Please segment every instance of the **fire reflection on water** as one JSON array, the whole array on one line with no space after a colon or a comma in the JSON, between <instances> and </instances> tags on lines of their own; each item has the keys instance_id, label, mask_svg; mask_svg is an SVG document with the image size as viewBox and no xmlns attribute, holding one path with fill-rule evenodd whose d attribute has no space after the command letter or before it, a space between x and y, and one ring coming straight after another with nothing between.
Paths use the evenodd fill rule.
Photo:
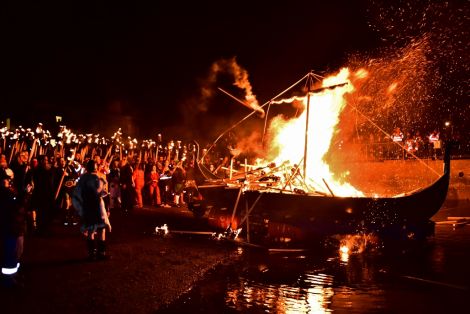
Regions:
<instances>
[{"instance_id":1,"label":"fire reflection on water","mask_svg":"<svg viewBox=\"0 0 470 314\"><path fill-rule=\"evenodd\" d=\"M357 300L361 303L362 298L371 293L380 299L380 290L365 293L343 287L334 275L325 273L319 269L310 270L298 275L294 282L286 283L267 283L243 277L235 284L229 285L225 295L225 304L229 307L241 311L249 310L282 313L329 313L333 311L333 305L341 304L342 307L348 308L352 306L352 300ZM362 271L358 274L353 270L358 268L353 259L350 266L352 256L360 259L361 255L371 246L376 246L375 239L370 235L364 234L342 236L339 240L338 257L329 259L330 263L337 263L341 267L345 267L348 279L355 281L360 277L368 283L371 275L366 271ZM257 267L258 273L269 276L281 273L276 270L270 269L268 265L261 263ZM285 263L290 259L286 257Z\"/></svg>"},{"instance_id":2,"label":"fire reflection on water","mask_svg":"<svg viewBox=\"0 0 470 314\"><path fill-rule=\"evenodd\" d=\"M344 245L335 247L330 250L316 250L307 255L294 253L267 253L257 250L237 249L237 263L216 273L198 287L187 297L173 307L169 313L327 313L331 312L352 313L460 313L468 304L469 279L468 264L470 248L469 244L470 228L461 228L454 231L450 225L439 225L434 241L426 244L400 245L396 247L389 247L383 243L377 244L372 237L365 237L369 247L362 253L358 253L355 248L357 241L352 237L348 238ZM334 243L342 244L341 239L335 239ZM345 254L343 261L340 254Z\"/></svg>"},{"instance_id":3,"label":"fire reflection on water","mask_svg":"<svg viewBox=\"0 0 470 314\"><path fill-rule=\"evenodd\" d=\"M339 255L340 253L340 262L347 263L351 254L359 254L364 252L368 246L377 246L377 240L375 236L371 234L366 234L358 233L360 234L348 235L344 235L340 240Z\"/></svg>"},{"instance_id":4,"label":"fire reflection on water","mask_svg":"<svg viewBox=\"0 0 470 314\"><path fill-rule=\"evenodd\" d=\"M244 304L243 309L262 307L269 312L288 313L328 313L333 311L330 308L334 294L333 286L333 276L320 273L307 273L298 280L297 285L273 285L260 285L249 280L241 280L239 286L233 287L227 291L226 296L225 303L234 307L238 310L243 310L239 308L240 304Z\"/></svg>"}]
</instances>

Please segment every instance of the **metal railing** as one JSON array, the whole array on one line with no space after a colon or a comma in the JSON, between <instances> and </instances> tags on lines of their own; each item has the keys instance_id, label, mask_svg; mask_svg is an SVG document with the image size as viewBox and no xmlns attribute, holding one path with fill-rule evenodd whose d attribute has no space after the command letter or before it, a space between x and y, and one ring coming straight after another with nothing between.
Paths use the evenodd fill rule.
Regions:
<instances>
[{"instance_id":1,"label":"metal railing","mask_svg":"<svg viewBox=\"0 0 470 314\"><path fill-rule=\"evenodd\" d=\"M371 143L357 144L360 152L360 159L370 161L395 160L399 160L416 159L407 150L392 142L381 142L379 143ZM413 150L412 153L419 158L424 159L441 159L443 155L443 147L439 145L434 145L430 143L425 143ZM470 158L470 144L460 144L455 147L452 152L452 158L457 159L465 159Z\"/></svg>"}]
</instances>

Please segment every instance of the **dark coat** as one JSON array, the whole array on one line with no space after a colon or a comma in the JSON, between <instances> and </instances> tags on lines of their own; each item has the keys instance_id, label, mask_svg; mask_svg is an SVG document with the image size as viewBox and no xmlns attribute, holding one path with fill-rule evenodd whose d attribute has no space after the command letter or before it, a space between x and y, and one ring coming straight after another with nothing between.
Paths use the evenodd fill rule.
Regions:
<instances>
[{"instance_id":1,"label":"dark coat","mask_svg":"<svg viewBox=\"0 0 470 314\"><path fill-rule=\"evenodd\" d=\"M7 188L2 186L0 189L0 234L4 235L13 236L20 236L24 235L25 231L25 221L26 219L24 207L20 203L16 192L11 188Z\"/></svg>"},{"instance_id":2,"label":"dark coat","mask_svg":"<svg viewBox=\"0 0 470 314\"><path fill-rule=\"evenodd\" d=\"M101 224L105 221L101 218L100 205L100 196L98 192L99 184L99 177L95 174L91 173L84 173L80 178L75 192L80 194L78 198L81 198L81 215L82 221L84 226L88 226Z\"/></svg>"},{"instance_id":3,"label":"dark coat","mask_svg":"<svg viewBox=\"0 0 470 314\"><path fill-rule=\"evenodd\" d=\"M54 201L53 178L53 174L51 169L47 169L42 167L39 167L34 170L33 174L34 188L32 198L33 206L38 210L45 210L47 211L53 208Z\"/></svg>"}]
</instances>

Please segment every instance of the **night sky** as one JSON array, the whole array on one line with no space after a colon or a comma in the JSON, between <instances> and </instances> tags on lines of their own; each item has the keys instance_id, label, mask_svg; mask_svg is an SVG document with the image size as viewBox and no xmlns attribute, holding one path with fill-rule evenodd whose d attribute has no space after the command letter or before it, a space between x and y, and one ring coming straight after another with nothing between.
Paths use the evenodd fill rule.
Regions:
<instances>
[{"instance_id":1,"label":"night sky","mask_svg":"<svg viewBox=\"0 0 470 314\"><path fill-rule=\"evenodd\" d=\"M384 43L379 33L370 27L371 1L330 1L282 2L264 1L162 2L149 6L106 4L88 5L66 1L61 5L9 6L2 14L2 65L1 120L10 117L18 123L29 125L41 119L47 120L58 114L64 116L64 124L83 131L100 131L109 134L119 126L121 116L128 116L137 127L133 130L140 136L153 136L156 132L195 127L186 124L187 118L184 112L198 97L201 82L207 74L212 63L219 59L236 57L238 63L248 71L253 90L260 103L265 102L311 70L321 74L332 72L345 65L350 54L372 51ZM214 115L235 111L245 114L250 112L223 95L216 106L220 106Z\"/></svg>"}]
</instances>

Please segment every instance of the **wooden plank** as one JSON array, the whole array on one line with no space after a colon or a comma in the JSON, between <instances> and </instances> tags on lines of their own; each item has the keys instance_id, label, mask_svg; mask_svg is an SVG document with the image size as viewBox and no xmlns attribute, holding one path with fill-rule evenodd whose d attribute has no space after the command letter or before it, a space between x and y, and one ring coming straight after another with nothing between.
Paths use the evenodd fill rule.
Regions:
<instances>
[{"instance_id":1,"label":"wooden plank","mask_svg":"<svg viewBox=\"0 0 470 314\"><path fill-rule=\"evenodd\" d=\"M470 221L470 217L466 217L462 216L462 217L457 216L453 217L455 216L451 216L447 217L447 220L452 220L459 221L466 220Z\"/></svg>"}]
</instances>

